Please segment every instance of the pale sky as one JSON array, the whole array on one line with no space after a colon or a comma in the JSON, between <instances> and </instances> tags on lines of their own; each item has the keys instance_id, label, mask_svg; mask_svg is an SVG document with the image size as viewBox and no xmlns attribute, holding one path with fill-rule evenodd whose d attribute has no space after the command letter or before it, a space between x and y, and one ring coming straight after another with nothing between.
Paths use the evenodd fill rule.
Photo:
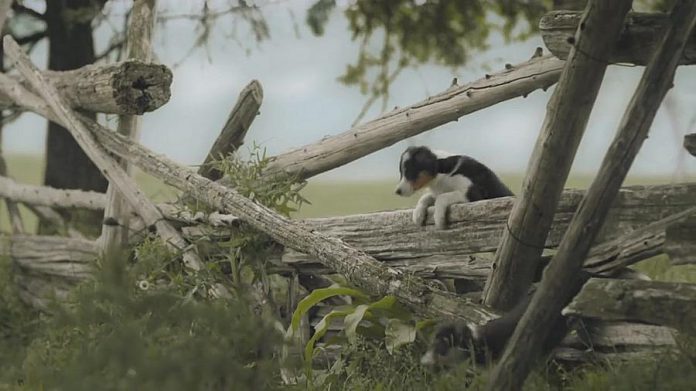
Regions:
<instances>
[{"instance_id":1,"label":"pale sky","mask_svg":"<svg viewBox=\"0 0 696 391\"><path fill-rule=\"evenodd\" d=\"M232 16L221 19L213 31L207 52L199 49L182 62L195 37L192 24L187 21L171 21L156 30L155 54L160 62L171 67L180 62L173 70L172 98L165 106L144 116L141 141L148 147L189 166L201 162L222 126L241 89L252 79L257 79L263 84L264 98L261 110L246 138L248 146L253 140L266 147L272 155L348 130L366 99L357 89L340 84L336 79L359 53L342 15L335 12L323 37L313 37L304 21L309 0L288 0L264 6L262 10L269 25L271 38L257 45L244 23ZM398 156L406 146L418 144L472 156L500 172L524 172L544 117L547 102L553 90L535 92L525 99L519 98L487 108L368 156L319 177L338 180L394 179L398 174ZM632 169L634 175L663 175L675 179L696 175L696 160L688 155L681 146L683 134L696 131L696 67L680 67L675 82ZM519 63L529 58L537 46L543 46L539 37L511 45L503 44L501 37L493 37L490 50L476 55L468 67L456 70L429 65L407 70L395 81L388 107L411 105L447 88L455 75L462 84L481 78L485 72L503 69L505 63ZM573 172L587 174L596 172L644 68L610 66L575 161ZM4 130L4 146L7 153L43 153L46 123L36 116L27 114ZM194 3L181 0L159 1L169 13L187 13ZM42 69L46 63L46 44L40 44L32 55L34 60ZM97 33L97 47L104 48L110 33L107 26ZM229 32L236 28L243 47L229 37ZM363 119L369 120L379 115L379 104Z\"/></svg>"}]
</instances>

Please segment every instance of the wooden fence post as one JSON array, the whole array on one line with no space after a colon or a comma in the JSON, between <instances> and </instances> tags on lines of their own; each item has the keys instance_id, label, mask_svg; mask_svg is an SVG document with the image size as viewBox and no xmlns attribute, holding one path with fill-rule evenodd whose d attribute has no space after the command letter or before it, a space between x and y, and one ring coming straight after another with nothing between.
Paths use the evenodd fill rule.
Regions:
<instances>
[{"instance_id":1,"label":"wooden fence post","mask_svg":"<svg viewBox=\"0 0 696 391\"><path fill-rule=\"evenodd\" d=\"M547 114L524 180L522 191L513 208L496 255L493 272L487 283L484 293L484 303L497 309L510 309L520 296L525 294L531 283L551 224L556 207L601 84L607 65L605 61L622 29L624 18L631 5L631 0L603 1L589 1L575 38L569 37L575 44L547 108Z\"/></svg>"},{"instance_id":2,"label":"wooden fence post","mask_svg":"<svg viewBox=\"0 0 696 391\"><path fill-rule=\"evenodd\" d=\"M550 327L561 315L562 309L581 288L580 270L583 262L632 163L647 136L655 115L667 91L672 87L674 75L688 37L696 22L696 3L692 0L677 0L671 12L672 23L665 29L659 49L649 63L619 126L619 130L608 150L599 172L582 201L560 245L557 253L546 270L539 287L528 308L515 330L499 362L491 374L488 390L513 390L521 388L533 364L538 360L542 346L548 335Z\"/></svg>"},{"instance_id":3,"label":"wooden fence post","mask_svg":"<svg viewBox=\"0 0 696 391\"><path fill-rule=\"evenodd\" d=\"M110 182L107 191L107 205L104 212L104 222L100 239L102 248L104 254L110 254L121 250L128 244L130 210L123 196L118 192L113 183ZM151 43L155 22L156 0L138 0L133 3L127 34L127 58L148 62L151 58ZM142 120L140 116L129 114L119 115L119 120L117 132L133 140L138 140ZM128 175L132 175L132 168L127 160L121 160L120 165Z\"/></svg>"}]
</instances>

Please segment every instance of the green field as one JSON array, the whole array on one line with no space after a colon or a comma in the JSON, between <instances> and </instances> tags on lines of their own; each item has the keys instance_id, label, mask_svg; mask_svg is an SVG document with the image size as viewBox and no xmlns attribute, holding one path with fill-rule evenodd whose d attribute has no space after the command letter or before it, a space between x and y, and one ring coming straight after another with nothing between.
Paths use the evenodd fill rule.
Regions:
<instances>
[{"instance_id":1,"label":"green field","mask_svg":"<svg viewBox=\"0 0 696 391\"><path fill-rule=\"evenodd\" d=\"M303 205L300 211L296 213L294 217L314 217L333 216L408 208L412 207L417 202L418 196L406 198L396 196L393 191L396 185L398 177L392 180L370 181L309 181L302 193L311 203ZM43 173L43 162L38 156L30 155L11 155L7 158L10 175L19 182L34 184L40 184ZM136 178L146 194L156 201L160 202L175 199L177 194L176 190L145 174L138 172ZM648 184L669 183L671 178L657 177L629 177L625 184ZM521 187L523 178L522 173L501 175L502 179L514 192L518 193ZM593 178L586 175L573 175L565 186L571 188L586 188ZM8 229L6 211L4 207L0 213L0 228ZM28 221L33 227L34 221L32 216L28 216Z\"/></svg>"}]
</instances>

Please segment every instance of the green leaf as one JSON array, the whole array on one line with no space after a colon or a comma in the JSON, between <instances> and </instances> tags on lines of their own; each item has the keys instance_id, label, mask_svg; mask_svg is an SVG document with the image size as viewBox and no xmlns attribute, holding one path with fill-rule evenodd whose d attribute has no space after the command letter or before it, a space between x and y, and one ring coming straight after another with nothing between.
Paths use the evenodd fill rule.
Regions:
<instances>
[{"instance_id":1,"label":"green leaf","mask_svg":"<svg viewBox=\"0 0 696 391\"><path fill-rule=\"evenodd\" d=\"M328 298L340 295L345 295L359 298L364 300L368 300L368 297L360 291L350 288L342 287L328 287L330 288L316 289L310 294L298 303L296 310L294 311L290 327L293 333L299 328L301 317L315 305Z\"/></svg>"},{"instance_id":2,"label":"green leaf","mask_svg":"<svg viewBox=\"0 0 696 391\"><path fill-rule=\"evenodd\" d=\"M346 316L344 320L344 331L350 342L355 342L356 336L356 332L358 325L361 321L370 307L370 305L362 304L356 307L354 311Z\"/></svg>"},{"instance_id":3,"label":"green leaf","mask_svg":"<svg viewBox=\"0 0 696 391\"><path fill-rule=\"evenodd\" d=\"M414 325L402 321L398 319L389 319L385 332L385 339L386 347L389 353L393 353L394 349L400 346L414 342L416 335L416 329Z\"/></svg>"},{"instance_id":4,"label":"green leaf","mask_svg":"<svg viewBox=\"0 0 696 391\"><path fill-rule=\"evenodd\" d=\"M341 311L333 310L323 317L321 321L316 325L314 335L310 338L305 347L304 357L306 365L311 369L311 364L314 351L314 347L317 340L324 336L328 330L332 319L339 317L344 317L351 313L354 310L347 310Z\"/></svg>"}]
</instances>

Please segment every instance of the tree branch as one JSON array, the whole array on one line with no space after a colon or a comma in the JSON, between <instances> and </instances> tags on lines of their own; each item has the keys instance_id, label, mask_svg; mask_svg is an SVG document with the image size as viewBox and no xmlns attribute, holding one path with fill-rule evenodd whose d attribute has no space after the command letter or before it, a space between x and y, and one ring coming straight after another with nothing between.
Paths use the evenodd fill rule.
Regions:
<instances>
[{"instance_id":1,"label":"tree branch","mask_svg":"<svg viewBox=\"0 0 696 391\"><path fill-rule=\"evenodd\" d=\"M533 59L466 85L454 87L416 104L387 113L376 119L348 130L342 133L273 157L268 169L268 173L286 172L305 179L340 166L400 141L449 122L454 121L463 116L506 100L521 96L525 96L537 89L544 89L554 84L558 79L564 63L553 57L547 56Z\"/></svg>"}]
</instances>

